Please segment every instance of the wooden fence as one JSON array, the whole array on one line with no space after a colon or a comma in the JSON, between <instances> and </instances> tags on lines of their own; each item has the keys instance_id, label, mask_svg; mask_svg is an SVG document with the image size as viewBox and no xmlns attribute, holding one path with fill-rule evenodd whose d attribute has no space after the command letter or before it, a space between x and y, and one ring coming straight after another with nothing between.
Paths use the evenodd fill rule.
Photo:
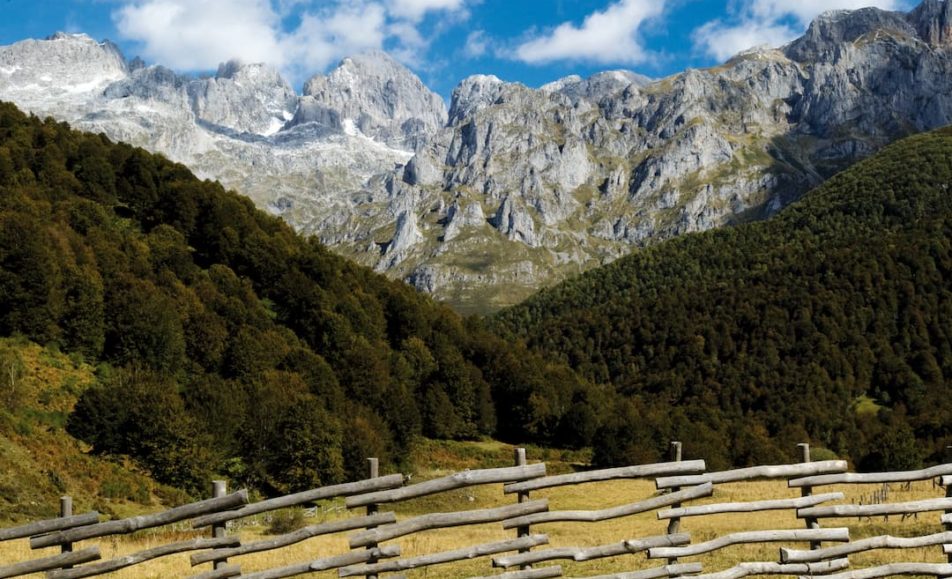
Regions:
<instances>
[{"instance_id":1,"label":"wooden fence","mask_svg":"<svg viewBox=\"0 0 952 579\"><path fill-rule=\"evenodd\" d=\"M824 576L833 579L863 579L899 575L952 577L952 463L916 471L852 474L844 461L810 461L809 445L802 445L802 462L707 473L703 460L681 460L681 443L673 443L670 462L547 476L545 463L528 464L524 450L517 448L514 467L466 471L412 485L400 474L378 476L376 459L370 459L370 478L251 503L245 490L227 494L224 483L216 480L213 498L150 515L102 522L97 512L73 515L71 502L64 496L60 518L0 530L0 541L28 540L32 549L55 548L60 553L21 562L0 562L0 579L42 572L51 579L75 579L106 574L156 559L189 552L194 578L235 577L273 579L335 569L337 576L397 579L405 571L434 567L434 577L442 577L439 565L476 558L485 562L485 574L473 579L535 579L563 577L560 561L580 562L613 557L628 557L633 570L594 577L598 579L653 579L689 575L701 579L736 579L758 575ZM243 542L227 528L244 517L340 497L354 516L309 526L268 539ZM657 492L640 500L597 510L563 510L548 500L530 497L534 492L557 487L630 479L653 479ZM651 512L667 530L655 536L621 537L614 543L582 547L550 543L549 536L534 531L550 523L591 523ZM384 506L474 486L501 483L503 494L514 497L510 505L399 518ZM242 574L239 562L242 556L289 547L314 537L346 532L349 550L279 568ZM734 532L695 542L689 532L691 518L768 511L795 512L803 527ZM425 531L499 522L499 540L445 551L402 557L398 540ZM207 529L207 537L179 541L101 562L99 539L183 522L188 520L193 529ZM936 512L935 528L944 531L910 537L874 536L852 541L848 527L825 524L845 517L914 516ZM832 485L847 489L856 484L885 485L930 480L946 490L945 497L890 503L884 490L873 504L848 503L845 492L814 492ZM718 486L775 478L800 491L800 497L737 502L700 501L718 493ZM901 563L851 568L849 556L877 549L904 549L934 547L947 563ZM777 544L777 558L769 561L743 561L728 569L709 568L709 555L732 545ZM91 545L74 550L76 542ZM584 537L584 524L577 535Z\"/></svg>"}]
</instances>

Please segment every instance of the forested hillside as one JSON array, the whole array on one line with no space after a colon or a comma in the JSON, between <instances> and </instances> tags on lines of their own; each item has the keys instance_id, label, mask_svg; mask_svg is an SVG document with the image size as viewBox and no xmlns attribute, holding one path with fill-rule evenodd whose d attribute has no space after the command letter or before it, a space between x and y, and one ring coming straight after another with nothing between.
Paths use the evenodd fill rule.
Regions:
<instances>
[{"instance_id":1,"label":"forested hillside","mask_svg":"<svg viewBox=\"0 0 952 579\"><path fill-rule=\"evenodd\" d=\"M366 455L399 461L417 436L461 439L487 435L573 446L589 444L605 401L597 389L565 366L494 336L474 320L467 321L411 289L337 257L316 241L298 236L280 220L256 210L250 202L212 182L197 180L185 167L106 138L72 131L67 125L24 115L11 105L0 103L0 336L18 335L99 365L95 383L85 389L68 418L67 432L91 444L95 453L132 456L158 480L193 491L204 489L213 473L270 492L284 492L363 476ZM3 414L16 414L18 408L4 404Z\"/></svg>"},{"instance_id":2,"label":"forested hillside","mask_svg":"<svg viewBox=\"0 0 952 579\"><path fill-rule=\"evenodd\" d=\"M900 468L935 459L952 438L952 322L952 129L907 139L837 177L770 221L680 238L646 250L542 293L492 320L464 319L409 288L342 259L215 183L199 181L183 166L100 136L74 132L64 124L25 116L10 105L0 104L0 336L19 336L96 367L73 409L62 407L67 431L103 455L128 455L159 481L197 493L214 474L269 492L283 492L362 476L366 455L399 463L419 436L460 440L489 435L512 441L575 447L594 444L596 463L615 464L659 459L670 439L683 439L687 454L705 457L711 466L790 460L794 443L807 440L857 462L860 468ZM36 422L16 396L2 397L0 432Z\"/></svg>"},{"instance_id":3,"label":"forested hillside","mask_svg":"<svg viewBox=\"0 0 952 579\"><path fill-rule=\"evenodd\" d=\"M498 316L496 325L509 336L523 338L533 350L564 361L594 382L609 382L626 398L596 437L596 460L605 463L657 458L667 439L683 439L689 452L707 458L712 467L784 458L797 442L809 439L853 460L862 468L901 468L925 460L936 460L952 438L952 168L952 129L906 139L835 177L773 220L684 237L650 248L548 290Z\"/></svg>"}]
</instances>

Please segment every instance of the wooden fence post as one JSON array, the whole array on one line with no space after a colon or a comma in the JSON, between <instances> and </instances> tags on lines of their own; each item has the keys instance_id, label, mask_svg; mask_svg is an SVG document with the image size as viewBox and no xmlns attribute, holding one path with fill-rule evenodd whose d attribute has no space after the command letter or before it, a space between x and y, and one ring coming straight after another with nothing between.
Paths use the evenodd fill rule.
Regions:
<instances>
[{"instance_id":1,"label":"wooden fence post","mask_svg":"<svg viewBox=\"0 0 952 579\"><path fill-rule=\"evenodd\" d=\"M515 466L527 466L526 448L516 448L514 451L514 458ZM517 538L529 537L530 533L530 529L529 525L517 527ZM518 503L523 503L529 501L529 491L517 492ZM531 569L531 565L520 565L520 569L524 570ZM519 553L526 553L530 551L530 548L519 549Z\"/></svg>"},{"instance_id":2,"label":"wooden fence post","mask_svg":"<svg viewBox=\"0 0 952 579\"><path fill-rule=\"evenodd\" d=\"M952 459L952 446L947 446L945 450L945 461L948 462ZM952 485L946 485L946 492L945 496L948 498L952 498ZM948 531L952 530L952 523L945 523L944 526L945 530ZM952 565L952 551L947 556L947 562ZM947 514L952 513L952 510L946 510L945 513Z\"/></svg>"},{"instance_id":3,"label":"wooden fence post","mask_svg":"<svg viewBox=\"0 0 952 579\"><path fill-rule=\"evenodd\" d=\"M679 441L671 441L669 450L670 454L670 460L674 462L680 462L682 459L682 443ZM670 535L678 533L680 529L680 517L672 517L669 521L666 534ZM672 565L677 563L678 559L675 557L668 559L668 564ZM681 508L681 503L675 503L670 508ZM680 490L680 487L670 488L670 492L676 492Z\"/></svg>"},{"instance_id":4,"label":"wooden fence post","mask_svg":"<svg viewBox=\"0 0 952 579\"><path fill-rule=\"evenodd\" d=\"M72 516L73 512L73 505L71 496L60 496L60 517L63 518ZM61 543L61 553L69 553L73 551L73 545L69 542ZM71 569L73 565L68 565L63 567L66 569Z\"/></svg>"},{"instance_id":5,"label":"wooden fence post","mask_svg":"<svg viewBox=\"0 0 952 579\"><path fill-rule=\"evenodd\" d=\"M800 460L801 463L807 463L811 462L810 446L809 443L799 443L798 446L801 455ZM819 529L820 527L817 517L805 517L805 525L807 529ZM801 489L801 497L808 497L812 495L812 486L803 486ZM811 550L816 550L820 548L821 544L819 541L811 541L810 546Z\"/></svg>"},{"instance_id":6,"label":"wooden fence post","mask_svg":"<svg viewBox=\"0 0 952 579\"><path fill-rule=\"evenodd\" d=\"M227 496L227 483L223 480L212 481L213 491L213 497L216 498ZM224 538L226 535L227 523L219 523L212 525L212 538ZM213 570L219 570L227 567L227 559L217 559L213 561Z\"/></svg>"},{"instance_id":7,"label":"wooden fence post","mask_svg":"<svg viewBox=\"0 0 952 579\"><path fill-rule=\"evenodd\" d=\"M367 458L369 474L369 479L374 479L379 477L379 459L374 457L374 458ZM366 506L366 512L367 516L376 514L379 508L377 504L371 503ZM369 550L377 548L377 543L369 543L365 548ZM368 574L365 579L377 579L379 575L375 574ZM372 564L377 562L377 558L372 558L367 561L367 564ZM374 528L372 525L368 529Z\"/></svg>"}]
</instances>

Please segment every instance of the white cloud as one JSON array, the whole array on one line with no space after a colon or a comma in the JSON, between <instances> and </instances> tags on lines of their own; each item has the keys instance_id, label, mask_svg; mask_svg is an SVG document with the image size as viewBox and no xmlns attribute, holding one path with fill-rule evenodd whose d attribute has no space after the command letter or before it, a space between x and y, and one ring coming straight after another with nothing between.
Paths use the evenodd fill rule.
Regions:
<instances>
[{"instance_id":1,"label":"white cloud","mask_svg":"<svg viewBox=\"0 0 952 579\"><path fill-rule=\"evenodd\" d=\"M342 58L369 49L388 47L393 53L409 62L417 62L427 50L433 37L446 31L438 22L426 36L420 33L421 20L430 13L439 12L443 17L465 18L467 5L479 0L120 0L121 4L112 15L121 37L141 43L142 55L149 60L180 70L209 70L230 59L238 59L245 62L266 62L281 69L297 83L310 74L322 71ZM294 29L288 29L282 22L296 22Z\"/></svg>"},{"instance_id":2,"label":"white cloud","mask_svg":"<svg viewBox=\"0 0 952 579\"><path fill-rule=\"evenodd\" d=\"M778 24L774 25L767 21L750 20L736 25L726 25L720 20L707 23L694 31L694 39L695 45L701 48L708 55L720 61L724 61L745 50L762 45L779 46L795 38L798 33L791 27Z\"/></svg>"},{"instance_id":3,"label":"white cloud","mask_svg":"<svg viewBox=\"0 0 952 579\"><path fill-rule=\"evenodd\" d=\"M234 58L252 62L265 61L283 67L285 59L277 31L278 17L268 0L150 0L128 4L118 9L113 16L118 30L122 36L140 41L143 45L144 55L173 68L190 70L215 67L218 63Z\"/></svg>"},{"instance_id":4,"label":"white cloud","mask_svg":"<svg viewBox=\"0 0 952 579\"><path fill-rule=\"evenodd\" d=\"M900 3L896 0L797 0L793 1L785 0L752 0L750 9L756 18L777 19L790 15L797 19L801 25L806 26L818 15L829 10L853 10L866 7L875 7L890 10L898 8Z\"/></svg>"},{"instance_id":5,"label":"white cloud","mask_svg":"<svg viewBox=\"0 0 952 579\"><path fill-rule=\"evenodd\" d=\"M321 71L334 64L343 57L371 49L381 48L386 38L386 13L381 5L375 3L339 5L314 13L302 14L299 26L291 33L283 36L281 44L283 54L290 64L284 68L290 69L294 76Z\"/></svg>"},{"instance_id":6,"label":"white cloud","mask_svg":"<svg viewBox=\"0 0 952 579\"><path fill-rule=\"evenodd\" d=\"M637 64L645 61L649 54L639 41L638 32L644 22L652 18L660 16L665 6L665 0L620 0L609 5L606 9L588 15L580 27L567 21L547 34L527 41L516 48L514 58L530 64L540 64L562 60L586 61L602 64Z\"/></svg>"},{"instance_id":7,"label":"white cloud","mask_svg":"<svg viewBox=\"0 0 952 579\"><path fill-rule=\"evenodd\" d=\"M428 12L436 11L455 12L465 9L466 4L465 0L387 0L387 6L391 14L398 18L406 19L416 23L423 18Z\"/></svg>"},{"instance_id":8,"label":"white cloud","mask_svg":"<svg viewBox=\"0 0 952 579\"><path fill-rule=\"evenodd\" d=\"M779 46L799 36L816 16L828 10L852 10L870 6L890 10L902 8L905 0L746 0L739 4L732 21L718 19L704 24L694 32L695 47L704 53L719 60L724 60L744 50L761 45Z\"/></svg>"},{"instance_id":9,"label":"white cloud","mask_svg":"<svg viewBox=\"0 0 952 579\"><path fill-rule=\"evenodd\" d=\"M489 40L483 30L475 30L468 35L463 49L466 56L473 58L477 58L486 54L489 44Z\"/></svg>"},{"instance_id":10,"label":"white cloud","mask_svg":"<svg viewBox=\"0 0 952 579\"><path fill-rule=\"evenodd\" d=\"M407 63L414 63L421 66L426 50L429 48L430 40L422 35L416 26L409 22L400 20L392 23L387 27L388 35L399 40L396 46L391 48L389 52L393 57L402 62Z\"/></svg>"}]
</instances>

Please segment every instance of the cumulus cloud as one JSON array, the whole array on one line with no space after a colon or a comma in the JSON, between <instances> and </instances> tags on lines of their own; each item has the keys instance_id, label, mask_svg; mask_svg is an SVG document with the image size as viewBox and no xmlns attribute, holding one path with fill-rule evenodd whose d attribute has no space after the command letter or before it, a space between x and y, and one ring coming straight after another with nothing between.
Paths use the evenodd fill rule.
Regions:
<instances>
[{"instance_id":1,"label":"cumulus cloud","mask_svg":"<svg viewBox=\"0 0 952 579\"><path fill-rule=\"evenodd\" d=\"M768 21L747 20L738 24L729 25L720 20L716 20L705 24L696 30L693 35L695 45L706 54L720 61L724 61L743 51L754 47L766 45L771 46L779 46L795 38L798 34L796 30L790 26L782 24L775 24Z\"/></svg>"},{"instance_id":2,"label":"cumulus cloud","mask_svg":"<svg viewBox=\"0 0 952 579\"><path fill-rule=\"evenodd\" d=\"M761 45L779 46L799 36L814 18L825 11L841 9L850 10L871 6L889 10L898 9L904 7L904 0L795 0L743 0L735 10L732 18L713 20L699 27L694 33L695 47L700 51L719 60L724 60L744 50Z\"/></svg>"},{"instance_id":3,"label":"cumulus cloud","mask_svg":"<svg viewBox=\"0 0 952 579\"><path fill-rule=\"evenodd\" d=\"M179 70L208 70L227 60L236 59L246 62L264 62L277 66L297 82L309 74L322 71L345 56L369 49L386 47L399 57L416 60L428 47L433 35L422 36L419 28L423 19L432 13L461 18L471 0L124 0L112 15L120 36L140 43L143 57ZM289 29L287 22L295 22Z\"/></svg>"},{"instance_id":4,"label":"cumulus cloud","mask_svg":"<svg viewBox=\"0 0 952 579\"><path fill-rule=\"evenodd\" d=\"M301 16L299 25L294 31L283 36L281 41L282 55L285 59L291 61L283 67L293 72L302 71L307 74L323 70L337 62L343 57L371 49L381 48L387 36L386 27L386 13L381 5L373 3L364 4L356 3L351 5L339 5L316 12L307 12Z\"/></svg>"},{"instance_id":5,"label":"cumulus cloud","mask_svg":"<svg viewBox=\"0 0 952 579\"><path fill-rule=\"evenodd\" d=\"M417 22L423 18L428 12L434 11L457 12L463 10L466 4L465 0L387 0L387 5L389 10L395 17L400 18L407 19L413 22Z\"/></svg>"},{"instance_id":6,"label":"cumulus cloud","mask_svg":"<svg viewBox=\"0 0 952 579\"><path fill-rule=\"evenodd\" d=\"M191 70L211 67L232 58L255 62L266 61L282 67L286 62L277 28L279 17L267 0L151 0L124 5L114 13L115 24L121 35L141 42L146 56L174 68Z\"/></svg>"},{"instance_id":7,"label":"cumulus cloud","mask_svg":"<svg viewBox=\"0 0 952 579\"><path fill-rule=\"evenodd\" d=\"M770 18L775 19L790 15L794 17L804 26L808 25L814 18L823 12L830 10L853 10L865 7L877 7L882 9L893 10L899 8L900 2L896 0L798 0L794 1L784 0L754 0L751 4L752 13L759 18Z\"/></svg>"},{"instance_id":8,"label":"cumulus cloud","mask_svg":"<svg viewBox=\"0 0 952 579\"><path fill-rule=\"evenodd\" d=\"M517 47L514 55L516 59L532 64L542 64L561 60L584 61L602 64L638 64L647 60L649 53L640 42L639 30L647 20L660 16L665 6L665 0L621 0L611 4L603 10L588 15L579 27L567 21L547 34L530 39Z\"/></svg>"},{"instance_id":9,"label":"cumulus cloud","mask_svg":"<svg viewBox=\"0 0 952 579\"><path fill-rule=\"evenodd\" d=\"M468 35L464 47L464 54L471 58L477 58L486 54L489 47L489 41L484 30L475 30Z\"/></svg>"}]
</instances>

